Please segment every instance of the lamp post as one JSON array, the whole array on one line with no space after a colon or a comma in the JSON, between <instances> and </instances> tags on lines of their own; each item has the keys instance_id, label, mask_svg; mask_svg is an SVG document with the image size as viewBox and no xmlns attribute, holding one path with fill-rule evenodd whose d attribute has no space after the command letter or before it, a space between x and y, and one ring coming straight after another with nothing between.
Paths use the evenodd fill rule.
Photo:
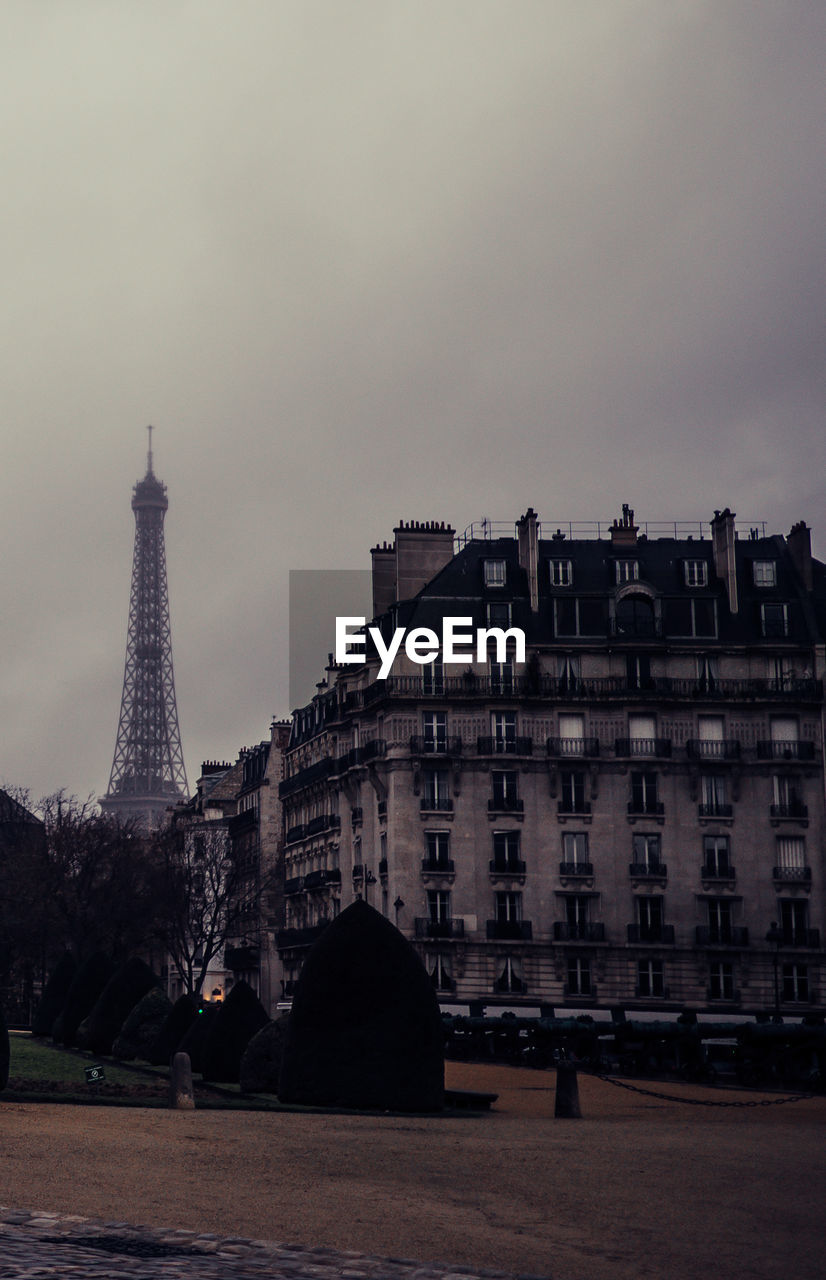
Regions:
<instances>
[{"instance_id":1,"label":"lamp post","mask_svg":"<svg viewBox=\"0 0 826 1280\"><path fill-rule=\"evenodd\" d=\"M766 941L774 947L773 956L774 1002L774 1022L779 1024L782 1020L780 1013L779 968L779 954L780 946L783 940L783 932L776 922L772 922L766 936Z\"/></svg>"}]
</instances>

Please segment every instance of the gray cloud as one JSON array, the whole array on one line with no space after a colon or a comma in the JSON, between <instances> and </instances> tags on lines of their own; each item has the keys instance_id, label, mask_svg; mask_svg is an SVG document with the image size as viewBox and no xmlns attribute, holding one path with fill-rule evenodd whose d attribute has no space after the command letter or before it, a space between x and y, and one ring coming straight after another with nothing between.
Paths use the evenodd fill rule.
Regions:
<instances>
[{"instance_id":1,"label":"gray cloud","mask_svg":"<svg viewBox=\"0 0 826 1280\"><path fill-rule=\"evenodd\" d=\"M179 709L188 770L266 735L269 715L288 713L287 605L289 569L358 568L399 519L513 519L532 503L547 521L612 517L627 500L644 519L703 519L724 504L779 531L806 517L825 555L823 502L824 160L826 13L811 3L718 0L673 6L650 0L431 3L185 3L33 5L11 1L0 13L4 171L4 464L0 477L3 580L0 777L42 792L64 785L83 794L106 787L119 705L132 542L131 487L143 472L146 422L156 423L156 471L169 485L167 544Z\"/></svg>"}]
</instances>

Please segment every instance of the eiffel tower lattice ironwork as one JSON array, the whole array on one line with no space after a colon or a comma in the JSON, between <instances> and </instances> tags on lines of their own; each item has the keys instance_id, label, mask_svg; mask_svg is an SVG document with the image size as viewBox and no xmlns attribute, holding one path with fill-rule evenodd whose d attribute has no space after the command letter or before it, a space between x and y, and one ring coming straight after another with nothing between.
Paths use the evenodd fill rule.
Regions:
<instances>
[{"instance_id":1,"label":"eiffel tower lattice ironwork","mask_svg":"<svg viewBox=\"0 0 826 1280\"><path fill-rule=\"evenodd\" d=\"M100 801L103 810L143 818L152 826L160 820L166 807L186 798L188 789L180 737L174 682L164 538L164 519L168 506L165 485L154 476L150 426L146 476L134 486L132 504L136 522L125 667L117 738L107 793Z\"/></svg>"}]
</instances>

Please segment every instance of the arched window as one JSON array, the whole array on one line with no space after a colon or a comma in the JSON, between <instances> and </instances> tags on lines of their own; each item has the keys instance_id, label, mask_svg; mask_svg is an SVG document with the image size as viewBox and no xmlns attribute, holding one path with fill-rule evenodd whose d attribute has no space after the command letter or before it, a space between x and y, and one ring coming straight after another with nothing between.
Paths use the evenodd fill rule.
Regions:
<instances>
[{"instance_id":1,"label":"arched window","mask_svg":"<svg viewBox=\"0 0 826 1280\"><path fill-rule=\"evenodd\" d=\"M655 615L651 601L643 595L629 594L624 596L617 602L615 617L615 630L618 635L633 637L652 637L656 634Z\"/></svg>"}]
</instances>

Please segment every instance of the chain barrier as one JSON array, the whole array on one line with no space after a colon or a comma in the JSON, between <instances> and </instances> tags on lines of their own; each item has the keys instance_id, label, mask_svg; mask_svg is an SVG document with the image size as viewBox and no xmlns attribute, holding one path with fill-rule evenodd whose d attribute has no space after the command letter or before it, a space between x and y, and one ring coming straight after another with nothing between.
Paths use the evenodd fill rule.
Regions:
<instances>
[{"instance_id":1,"label":"chain barrier","mask_svg":"<svg viewBox=\"0 0 826 1280\"><path fill-rule=\"evenodd\" d=\"M817 1096L812 1093L803 1093L775 1098L738 1101L728 1101L682 1097L640 1087L607 1075L588 1072L595 1078L620 1088L644 1095L688 1105L730 1108L747 1108L764 1107L808 1100Z\"/></svg>"}]
</instances>

